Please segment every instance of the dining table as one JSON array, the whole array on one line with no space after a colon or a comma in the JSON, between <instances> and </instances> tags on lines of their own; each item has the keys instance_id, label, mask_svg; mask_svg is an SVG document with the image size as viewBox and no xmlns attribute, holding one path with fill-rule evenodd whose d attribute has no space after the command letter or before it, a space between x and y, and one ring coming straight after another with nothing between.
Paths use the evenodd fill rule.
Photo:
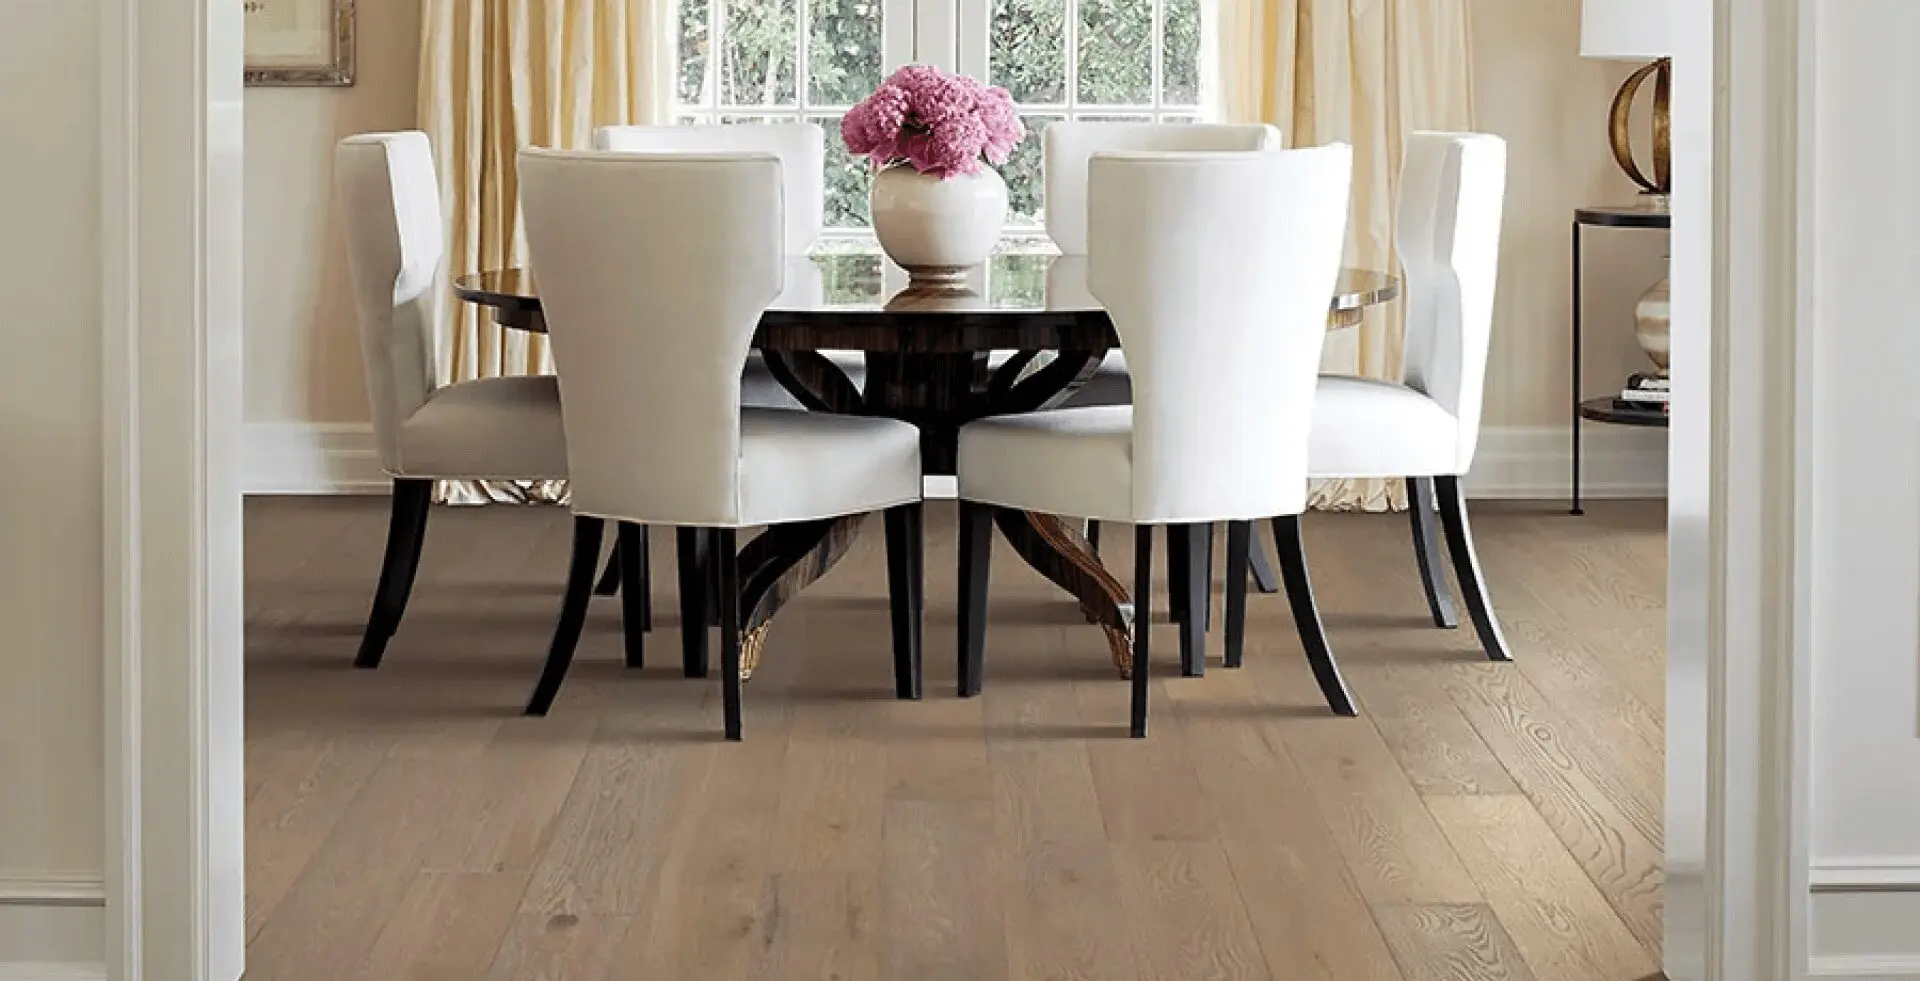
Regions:
<instances>
[{"instance_id":1,"label":"dining table","mask_svg":"<svg viewBox=\"0 0 1920 981\"><path fill-rule=\"evenodd\" d=\"M877 251L830 251L787 259L783 289L761 316L748 356L762 359L769 373L808 411L887 416L912 422L921 430L923 467L928 475L954 475L959 428L976 418L1057 408L1091 380L1107 354L1121 346L1113 323L1089 288L1087 257L1023 251L997 253L959 284L918 285ZM759 664L770 625L779 610L834 567L856 541L863 514L773 527L744 545L740 556L743 678ZM1130 673L1134 606L1123 582L1108 571L1078 525L1059 516L999 508L994 524L1026 564L1077 599L1087 620L1102 630L1121 675ZM458 299L487 308L501 327L544 334L547 328L534 275L526 268L502 268L457 276L452 284ZM1397 298L1400 281L1384 271L1342 269L1329 307L1329 330L1359 325L1368 308ZM855 383L827 352L859 352L865 356L865 385Z\"/></svg>"}]
</instances>

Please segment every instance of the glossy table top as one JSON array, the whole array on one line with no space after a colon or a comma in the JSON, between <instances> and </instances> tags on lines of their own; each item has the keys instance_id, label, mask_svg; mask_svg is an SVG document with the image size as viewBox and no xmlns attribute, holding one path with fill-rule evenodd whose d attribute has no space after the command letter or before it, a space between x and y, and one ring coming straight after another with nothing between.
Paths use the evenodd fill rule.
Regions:
<instances>
[{"instance_id":1,"label":"glossy table top","mask_svg":"<svg viewBox=\"0 0 1920 981\"><path fill-rule=\"evenodd\" d=\"M970 276L965 290L909 288L906 273L876 252L847 252L790 257L784 290L769 307L770 314L833 314L844 320L848 315L931 314L1019 314L1097 312L1103 308L1086 287L1086 257L1036 253L1007 253L996 255ZM500 309L533 312L538 310L538 292L531 273L521 267L468 274L454 279L455 292L462 300ZM1343 268L1330 306L1333 314L1352 312L1399 297L1400 281L1384 272Z\"/></svg>"}]
</instances>

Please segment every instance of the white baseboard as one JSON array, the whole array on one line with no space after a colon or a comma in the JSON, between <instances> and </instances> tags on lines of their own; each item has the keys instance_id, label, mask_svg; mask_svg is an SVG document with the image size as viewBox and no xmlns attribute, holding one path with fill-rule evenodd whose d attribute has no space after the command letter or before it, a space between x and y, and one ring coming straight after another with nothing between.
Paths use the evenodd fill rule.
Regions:
<instances>
[{"instance_id":1,"label":"white baseboard","mask_svg":"<svg viewBox=\"0 0 1920 981\"><path fill-rule=\"evenodd\" d=\"M29 962L0 962L0 981L107 981L104 963L62 962L33 963Z\"/></svg>"},{"instance_id":2,"label":"white baseboard","mask_svg":"<svg viewBox=\"0 0 1920 981\"><path fill-rule=\"evenodd\" d=\"M253 423L246 426L246 493L265 495L305 495L386 493L391 485L378 466L370 425L362 423ZM1570 494L1569 435L1565 427L1490 427L1482 431L1475 467L1464 483L1468 497L1482 499L1559 499ZM1589 424L1583 434L1583 495L1592 499L1664 497L1666 492L1666 440L1662 431ZM951 479L929 478L930 496L951 497Z\"/></svg>"},{"instance_id":3,"label":"white baseboard","mask_svg":"<svg viewBox=\"0 0 1920 981\"><path fill-rule=\"evenodd\" d=\"M250 423L245 426L245 452L243 467L246 494L268 495L301 495L390 493L390 479L381 471L370 423Z\"/></svg>"},{"instance_id":4,"label":"white baseboard","mask_svg":"<svg viewBox=\"0 0 1920 981\"><path fill-rule=\"evenodd\" d=\"M1810 870L1810 976L1847 979L1851 981L1920 981L1920 935L1915 929L1920 923L1920 855L1818 860Z\"/></svg>"},{"instance_id":5,"label":"white baseboard","mask_svg":"<svg viewBox=\"0 0 1920 981\"><path fill-rule=\"evenodd\" d=\"M105 977L104 963L105 897L100 874L0 870L0 981L96 981Z\"/></svg>"}]
</instances>

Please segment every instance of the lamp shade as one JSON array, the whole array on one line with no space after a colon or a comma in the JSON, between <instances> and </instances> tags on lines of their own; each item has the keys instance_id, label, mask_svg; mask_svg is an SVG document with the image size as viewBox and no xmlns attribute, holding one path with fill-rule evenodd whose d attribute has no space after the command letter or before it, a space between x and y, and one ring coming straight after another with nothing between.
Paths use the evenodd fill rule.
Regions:
<instances>
[{"instance_id":1,"label":"lamp shade","mask_svg":"<svg viewBox=\"0 0 1920 981\"><path fill-rule=\"evenodd\" d=\"M1672 56L1669 18L1670 0L1582 0L1581 54L1585 57L1624 60L1650 60Z\"/></svg>"}]
</instances>

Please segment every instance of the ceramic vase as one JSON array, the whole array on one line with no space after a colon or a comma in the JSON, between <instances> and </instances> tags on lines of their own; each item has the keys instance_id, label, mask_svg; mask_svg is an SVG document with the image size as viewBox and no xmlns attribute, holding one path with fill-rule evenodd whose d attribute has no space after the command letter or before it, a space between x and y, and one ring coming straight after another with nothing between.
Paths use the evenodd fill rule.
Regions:
<instances>
[{"instance_id":1,"label":"ceramic vase","mask_svg":"<svg viewBox=\"0 0 1920 981\"><path fill-rule=\"evenodd\" d=\"M961 287L968 271L987 261L1000 237L1008 205L1007 184L995 170L984 166L974 173L942 179L924 174L903 163L888 166L874 175L869 196L872 224L881 248L892 261L907 272L913 285Z\"/></svg>"},{"instance_id":2,"label":"ceramic vase","mask_svg":"<svg viewBox=\"0 0 1920 981\"><path fill-rule=\"evenodd\" d=\"M1665 377L1670 373L1670 282L1668 276L1664 276L1641 297L1635 306L1636 340L1656 367L1658 376Z\"/></svg>"}]
</instances>

